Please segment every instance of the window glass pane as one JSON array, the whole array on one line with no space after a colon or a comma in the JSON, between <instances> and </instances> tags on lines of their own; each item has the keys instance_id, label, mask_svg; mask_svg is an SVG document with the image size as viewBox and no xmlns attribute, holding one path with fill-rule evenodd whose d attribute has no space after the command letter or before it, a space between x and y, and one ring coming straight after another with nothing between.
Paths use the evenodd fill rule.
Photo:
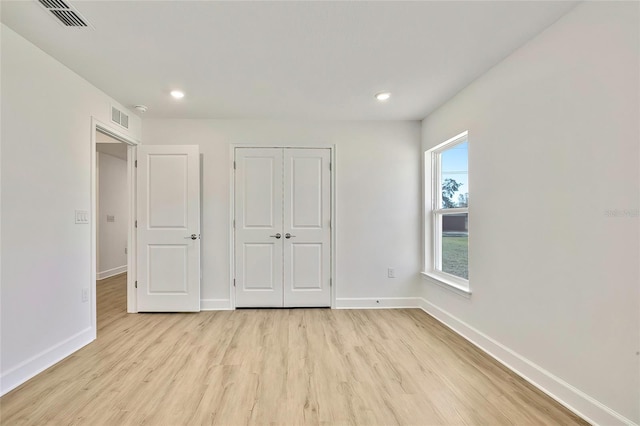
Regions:
<instances>
[{"instance_id":1,"label":"window glass pane","mask_svg":"<svg viewBox=\"0 0 640 426\"><path fill-rule=\"evenodd\" d=\"M468 207L469 188L468 175L468 144L466 141L441 152L441 174L440 178L442 194L442 208Z\"/></svg>"},{"instance_id":2,"label":"window glass pane","mask_svg":"<svg viewBox=\"0 0 640 426\"><path fill-rule=\"evenodd\" d=\"M441 257L442 271L468 280L468 212L461 214L448 214L442 215L441 227L442 235Z\"/></svg>"}]
</instances>

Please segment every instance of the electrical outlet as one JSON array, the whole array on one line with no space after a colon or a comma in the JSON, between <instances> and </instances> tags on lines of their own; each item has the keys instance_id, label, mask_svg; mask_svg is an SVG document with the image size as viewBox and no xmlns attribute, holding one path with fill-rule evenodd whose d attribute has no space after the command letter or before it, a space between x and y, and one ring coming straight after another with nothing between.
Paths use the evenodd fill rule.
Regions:
<instances>
[{"instance_id":1,"label":"electrical outlet","mask_svg":"<svg viewBox=\"0 0 640 426\"><path fill-rule=\"evenodd\" d=\"M389 267L388 270L388 278L394 278L396 277L395 272L395 268L391 267Z\"/></svg>"},{"instance_id":2,"label":"electrical outlet","mask_svg":"<svg viewBox=\"0 0 640 426\"><path fill-rule=\"evenodd\" d=\"M82 302L88 302L89 298L89 289L87 288L83 288L82 291Z\"/></svg>"}]
</instances>

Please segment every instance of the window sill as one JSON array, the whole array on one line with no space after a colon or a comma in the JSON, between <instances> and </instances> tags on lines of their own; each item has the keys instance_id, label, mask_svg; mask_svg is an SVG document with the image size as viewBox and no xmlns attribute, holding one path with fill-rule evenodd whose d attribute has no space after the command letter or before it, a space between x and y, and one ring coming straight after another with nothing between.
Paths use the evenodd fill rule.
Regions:
<instances>
[{"instance_id":1,"label":"window sill","mask_svg":"<svg viewBox=\"0 0 640 426\"><path fill-rule=\"evenodd\" d=\"M426 277L431 279L429 281L434 283L439 286L450 291L467 298L470 298L472 293L470 288L464 286L442 275L436 273L423 271L421 274Z\"/></svg>"}]
</instances>

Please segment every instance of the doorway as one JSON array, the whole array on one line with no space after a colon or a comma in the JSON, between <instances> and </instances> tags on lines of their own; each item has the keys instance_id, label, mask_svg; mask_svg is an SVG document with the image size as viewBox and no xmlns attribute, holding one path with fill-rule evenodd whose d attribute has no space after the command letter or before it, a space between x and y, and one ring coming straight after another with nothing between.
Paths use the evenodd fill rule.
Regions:
<instances>
[{"instance_id":1,"label":"doorway","mask_svg":"<svg viewBox=\"0 0 640 426\"><path fill-rule=\"evenodd\" d=\"M129 208L128 163L128 145L99 129L95 129L96 203L96 278L96 301L97 313L106 306L114 303L118 305L117 309L126 312L126 302L128 262Z\"/></svg>"},{"instance_id":2,"label":"doorway","mask_svg":"<svg viewBox=\"0 0 640 426\"><path fill-rule=\"evenodd\" d=\"M236 307L330 307L332 299L332 193L331 148L239 148L235 149L234 168L234 278Z\"/></svg>"},{"instance_id":3,"label":"doorway","mask_svg":"<svg viewBox=\"0 0 640 426\"><path fill-rule=\"evenodd\" d=\"M97 185L96 189L97 199L97 260L97 280L101 281L127 272L128 198L127 173L127 145L104 133L96 130L96 167Z\"/></svg>"},{"instance_id":4,"label":"doorway","mask_svg":"<svg viewBox=\"0 0 640 426\"><path fill-rule=\"evenodd\" d=\"M136 295L134 290L135 262L136 249L135 244L136 238L134 225L135 211L135 171L134 167L136 153L135 148L139 142L113 126L102 122L92 116L91 121L90 152L91 156L91 211L90 215L91 233L90 279L92 283L90 294L92 327L97 336L97 278L111 279L108 275L122 273L122 267L126 266L126 275L120 277L126 284L126 296L121 299L126 299L126 312L136 312ZM99 213L99 204L98 189L99 179L98 160L101 155L109 155L113 157L117 154L111 151L103 153L98 152L102 143L111 144L121 158L126 158L126 212L119 211L118 216L109 211L109 219L106 213ZM110 269L103 261L99 266L98 241L99 237L98 230L100 218L104 222L102 231L108 225L120 224L127 230L126 245L119 248L123 253L126 248L126 262L122 264L116 264L123 261L119 257ZM118 239L118 246L122 246L121 239ZM122 149L126 150L126 157L122 154Z\"/></svg>"}]
</instances>

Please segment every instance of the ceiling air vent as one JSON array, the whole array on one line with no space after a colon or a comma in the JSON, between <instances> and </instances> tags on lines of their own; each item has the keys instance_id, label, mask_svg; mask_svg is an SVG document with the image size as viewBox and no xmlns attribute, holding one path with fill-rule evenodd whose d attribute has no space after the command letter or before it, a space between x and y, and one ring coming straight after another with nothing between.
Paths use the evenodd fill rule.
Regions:
<instances>
[{"instance_id":1,"label":"ceiling air vent","mask_svg":"<svg viewBox=\"0 0 640 426\"><path fill-rule=\"evenodd\" d=\"M116 108L112 106L111 115L111 120L116 123L122 126L123 127L128 129L129 125L129 116Z\"/></svg>"},{"instance_id":2,"label":"ceiling air vent","mask_svg":"<svg viewBox=\"0 0 640 426\"><path fill-rule=\"evenodd\" d=\"M38 0L41 5L48 11L65 27L70 27L87 28L92 26L80 15L78 11L67 3L61 0Z\"/></svg>"}]
</instances>

